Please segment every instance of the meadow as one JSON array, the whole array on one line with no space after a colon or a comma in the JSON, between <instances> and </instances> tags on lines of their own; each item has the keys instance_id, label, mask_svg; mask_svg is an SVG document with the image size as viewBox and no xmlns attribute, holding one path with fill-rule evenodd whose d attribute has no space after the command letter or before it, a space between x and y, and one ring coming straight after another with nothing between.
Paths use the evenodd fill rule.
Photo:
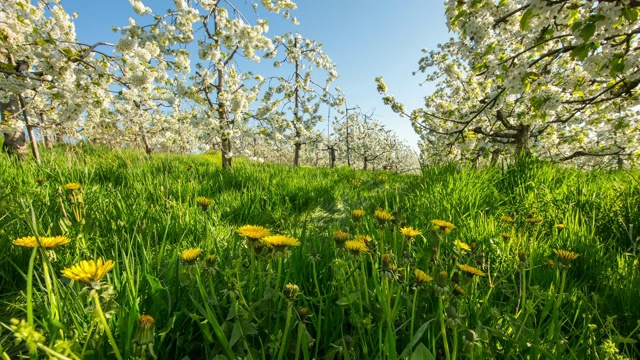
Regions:
<instances>
[{"instance_id":1,"label":"meadow","mask_svg":"<svg viewBox=\"0 0 640 360\"><path fill-rule=\"evenodd\" d=\"M0 354L3 359L36 358L79 359L495 359L640 359L640 267L636 226L640 223L640 172L636 170L603 170L583 171L532 160L508 166L483 167L443 166L423 169L422 176L346 169L302 168L237 160L232 169L221 169L219 155L155 155L85 146L62 146L43 154L42 166L0 155Z\"/></svg>"}]
</instances>

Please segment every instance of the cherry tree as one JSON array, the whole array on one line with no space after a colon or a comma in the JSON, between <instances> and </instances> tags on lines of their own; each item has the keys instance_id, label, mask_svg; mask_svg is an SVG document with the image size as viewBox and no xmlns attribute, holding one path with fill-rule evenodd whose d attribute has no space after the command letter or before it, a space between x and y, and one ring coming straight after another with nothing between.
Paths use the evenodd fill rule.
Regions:
<instances>
[{"instance_id":1,"label":"cherry tree","mask_svg":"<svg viewBox=\"0 0 640 360\"><path fill-rule=\"evenodd\" d=\"M322 104L334 107L341 105L344 99L340 89L336 89L338 95L334 96L329 91L329 84L338 77L334 64L328 56L322 51L322 46L315 41L303 38L298 32L275 37L275 46L284 48L284 58L274 62L274 66L278 68L282 66L292 67L293 72L289 75L274 78L276 84L270 84L262 99L262 105L255 114L256 118L260 120L265 120L266 126L271 132L281 134L283 140L292 142L294 149L294 166L300 166L301 147L315 137L313 129L318 123L324 120L323 116L319 113ZM323 71L322 80L312 74L314 68Z\"/></svg>"},{"instance_id":2,"label":"cherry tree","mask_svg":"<svg viewBox=\"0 0 640 360\"><path fill-rule=\"evenodd\" d=\"M384 100L394 111L410 116L415 129L421 134L424 149L431 157L467 158L492 157L499 153L530 154L559 161L591 161L597 159L608 159L636 161L638 139L637 86L640 82L638 70L638 4L634 1L591 1L587 2L525 0L519 1L446 1L447 24L458 36L430 52L420 61L419 69L427 74L426 82L436 82L436 91L425 99L425 107L408 113L392 95L386 94L386 84L378 78L378 90L385 95Z\"/></svg>"},{"instance_id":3,"label":"cherry tree","mask_svg":"<svg viewBox=\"0 0 640 360\"><path fill-rule=\"evenodd\" d=\"M107 71L108 64L101 59L93 57L95 48L102 45L101 43L92 45L77 43L72 17L65 12L58 0L37 1L33 6L30 1L18 0L8 0L0 3L0 103L2 103L2 121L0 129L4 134L5 141L3 147L5 151L23 153L26 146L24 131L26 127L34 157L39 162L37 143L34 130L38 128L43 136L55 126L62 135L64 127L76 129L86 118L85 112L90 108L96 109L103 108L109 102L108 81L106 77L92 76L97 72ZM67 135L77 137L77 130Z\"/></svg>"}]
</instances>

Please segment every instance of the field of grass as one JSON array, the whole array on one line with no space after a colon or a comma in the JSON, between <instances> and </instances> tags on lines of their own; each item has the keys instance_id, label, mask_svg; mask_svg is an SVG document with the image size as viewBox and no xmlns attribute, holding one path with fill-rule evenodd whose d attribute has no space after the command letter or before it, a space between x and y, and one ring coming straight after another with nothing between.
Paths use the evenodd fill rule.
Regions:
<instances>
[{"instance_id":1,"label":"field of grass","mask_svg":"<svg viewBox=\"0 0 640 360\"><path fill-rule=\"evenodd\" d=\"M640 267L636 237L640 223L640 171L580 171L537 162L524 163L508 168L429 167L421 176L334 169L296 168L238 161L233 169L222 170L215 155L153 155L88 147L62 147L44 155L42 167L0 155L0 354L2 358L117 359L143 358L176 359L551 359L640 359ZM72 241L50 249L21 247L12 241L36 235L44 246L46 237L65 236ZM261 225L280 237L254 240L237 232L243 225ZM79 261L104 259L102 266L72 269ZM213 200L206 210L198 202L198 196ZM353 218L353 210L364 210L362 219ZM408 226L422 233L411 235Z\"/></svg>"}]
</instances>

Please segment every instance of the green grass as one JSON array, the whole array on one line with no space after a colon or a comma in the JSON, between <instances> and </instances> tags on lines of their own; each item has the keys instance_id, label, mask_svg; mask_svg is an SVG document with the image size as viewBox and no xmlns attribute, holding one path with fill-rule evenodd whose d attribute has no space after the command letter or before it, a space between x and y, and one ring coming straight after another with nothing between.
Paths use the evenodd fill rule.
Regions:
<instances>
[{"instance_id":1,"label":"green grass","mask_svg":"<svg viewBox=\"0 0 640 360\"><path fill-rule=\"evenodd\" d=\"M506 168L470 168L451 166L424 169L422 176L378 172L301 168L235 161L232 169L222 170L216 155L146 155L133 151L114 151L91 147L61 147L43 154L43 166L0 155L0 249L0 353L7 359L44 357L100 359L131 358L144 352L139 345L153 339L150 347L159 359L204 358L292 359L501 358L639 358L640 272L635 229L640 223L640 171L600 171L585 172L533 161ZM246 224L263 225L275 233L297 238L302 244L282 253L251 248L235 229ZM114 260L115 266L99 284L86 287L61 275L61 270L80 261L101 258ZM73 241L52 251L16 247L11 240L35 234L42 236L68 235ZM372 237L368 252L357 256L335 244L332 232L339 229ZM188 248L201 248L205 256L216 255L216 267L186 264L179 255ZM136 334L140 315L147 314L155 319L154 336ZM581 254L568 269L561 269L554 248ZM444 219L457 225L449 235L433 230L432 219ZM72 199L62 186L73 181L82 184L82 202ZM470 278L457 271L459 263L482 269L487 276ZM395 220L382 225L372 216L378 207L395 215ZM399 233L404 225L423 231L411 243ZM417 286L414 273L417 268L438 280ZM206 212L196 204L198 195L215 200ZM351 219L351 209L365 209L366 216L358 224ZM289 282L299 287L298 296L285 296L283 290ZM458 277L464 295L454 295L452 280ZM453 245L456 238L474 248L468 252ZM540 224L528 224L526 217L543 218ZM500 219L504 214L514 217L514 224ZM512 235L504 241L500 233ZM566 224L562 231L554 224Z\"/></svg>"}]
</instances>

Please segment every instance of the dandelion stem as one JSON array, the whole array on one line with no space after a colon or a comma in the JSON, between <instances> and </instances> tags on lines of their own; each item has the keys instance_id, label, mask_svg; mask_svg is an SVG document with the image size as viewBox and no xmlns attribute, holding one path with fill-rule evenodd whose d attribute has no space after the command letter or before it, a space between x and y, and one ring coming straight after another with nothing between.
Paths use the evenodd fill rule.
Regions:
<instances>
[{"instance_id":1,"label":"dandelion stem","mask_svg":"<svg viewBox=\"0 0 640 360\"><path fill-rule=\"evenodd\" d=\"M440 321L441 329L441 333L442 337L446 360L451 360L446 332L446 328L444 318L444 308L443 303L442 296L438 296L439 306L438 313Z\"/></svg>"},{"instance_id":2,"label":"dandelion stem","mask_svg":"<svg viewBox=\"0 0 640 360\"><path fill-rule=\"evenodd\" d=\"M118 349L118 347L107 322L101 306L98 293L95 290L93 293L93 298L96 308L97 315L99 320L104 328L107 335L109 341L114 351L115 355L118 360L123 360L123 359Z\"/></svg>"},{"instance_id":3,"label":"dandelion stem","mask_svg":"<svg viewBox=\"0 0 640 360\"><path fill-rule=\"evenodd\" d=\"M417 298L418 290L417 287L414 293L412 305L411 316L410 335L410 341L414 340L413 339L414 333L414 326L415 314Z\"/></svg>"},{"instance_id":4,"label":"dandelion stem","mask_svg":"<svg viewBox=\"0 0 640 360\"><path fill-rule=\"evenodd\" d=\"M281 345L279 350L277 359L279 360L283 358L288 338L288 334L291 322L292 310L293 306L292 304L288 304L288 308L286 317L285 328L283 333L283 337L281 341Z\"/></svg>"}]
</instances>

